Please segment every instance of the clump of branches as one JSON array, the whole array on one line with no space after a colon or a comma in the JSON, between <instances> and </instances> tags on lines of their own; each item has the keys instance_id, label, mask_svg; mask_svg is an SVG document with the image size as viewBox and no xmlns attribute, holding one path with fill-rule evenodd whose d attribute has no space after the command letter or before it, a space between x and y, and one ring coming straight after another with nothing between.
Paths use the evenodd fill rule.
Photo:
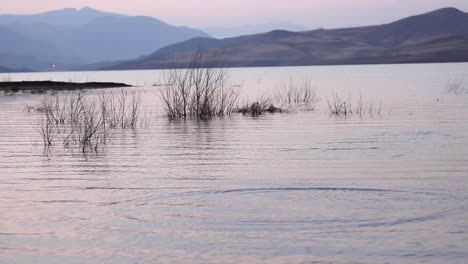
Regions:
<instances>
[{"instance_id":1,"label":"clump of branches","mask_svg":"<svg viewBox=\"0 0 468 264\"><path fill-rule=\"evenodd\" d=\"M82 152L93 151L97 151L101 145L105 145L115 129L136 128L138 123L140 114L141 96L139 91L135 92L130 92L122 90L118 94L103 92L97 96L86 96L83 91L60 93L53 96L44 97L40 105L34 108L28 107L28 111L33 111L38 113L38 130L43 140L45 147L50 147L56 144L60 143L65 147L77 146Z\"/></svg>"},{"instance_id":2,"label":"clump of branches","mask_svg":"<svg viewBox=\"0 0 468 264\"><path fill-rule=\"evenodd\" d=\"M275 99L277 103L283 104L287 104L291 106L300 106L307 110L315 110L315 105L319 100L317 93L316 87L314 87L310 79L308 78L303 79L301 82L296 82L291 78L288 84L283 83L280 88L276 92Z\"/></svg>"},{"instance_id":3,"label":"clump of branches","mask_svg":"<svg viewBox=\"0 0 468 264\"><path fill-rule=\"evenodd\" d=\"M244 114L250 114L254 116L263 115L261 114L268 113L280 113L284 111L283 109L275 106L270 99L264 99L262 100L258 100L254 102L251 103L247 102L244 106L237 108L237 112Z\"/></svg>"},{"instance_id":4,"label":"clump of branches","mask_svg":"<svg viewBox=\"0 0 468 264\"><path fill-rule=\"evenodd\" d=\"M446 84L445 93L448 94L459 95L468 94L468 88L466 88L464 87L462 82L460 81L451 81Z\"/></svg>"},{"instance_id":5,"label":"clump of branches","mask_svg":"<svg viewBox=\"0 0 468 264\"><path fill-rule=\"evenodd\" d=\"M141 93L140 91L129 92L121 89L119 93L108 93L104 92L98 95L98 98L100 113L104 118L104 125L112 129L116 129L119 128L123 129L130 128L136 128L138 124L138 120L140 119Z\"/></svg>"},{"instance_id":6,"label":"clump of branches","mask_svg":"<svg viewBox=\"0 0 468 264\"><path fill-rule=\"evenodd\" d=\"M327 102L330 114L338 116L346 116L352 114L352 107L351 96L348 97L348 99L343 99L342 96L341 98L337 92L333 91L331 100L327 100Z\"/></svg>"},{"instance_id":7,"label":"clump of branches","mask_svg":"<svg viewBox=\"0 0 468 264\"><path fill-rule=\"evenodd\" d=\"M376 114L380 115L382 110L382 103L381 101L377 109L374 105L374 100L370 99L366 101L364 100L361 91L358 98L355 103L355 107L353 107L353 101L350 93L347 98L340 96L337 92L333 91L331 99L327 99L328 109L331 115L338 116L347 116L355 114L361 116L366 115L364 114L372 115Z\"/></svg>"},{"instance_id":8,"label":"clump of branches","mask_svg":"<svg viewBox=\"0 0 468 264\"><path fill-rule=\"evenodd\" d=\"M194 55L187 69L172 68L164 71L164 81L165 85L160 89L160 96L163 103L166 116L172 119L191 118L204 119L219 116L224 116L229 115L236 111L240 91L228 86L228 82L229 76L225 68L222 67L220 58L216 64L205 62L202 51L197 51Z\"/></svg>"}]
</instances>

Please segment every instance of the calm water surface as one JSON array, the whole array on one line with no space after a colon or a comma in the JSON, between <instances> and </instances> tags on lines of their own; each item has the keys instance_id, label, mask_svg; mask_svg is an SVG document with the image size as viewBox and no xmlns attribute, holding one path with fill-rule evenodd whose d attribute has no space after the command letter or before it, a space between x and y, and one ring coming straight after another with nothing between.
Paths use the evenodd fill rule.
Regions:
<instances>
[{"instance_id":1,"label":"calm water surface","mask_svg":"<svg viewBox=\"0 0 468 264\"><path fill-rule=\"evenodd\" d=\"M0 96L0 263L260 263L467 263L468 253L468 95L449 95L444 93L446 82L458 80L468 84L468 64L433 64L427 65L360 66L235 69L230 70L233 84L241 86L243 96L251 98L272 90L290 79L311 78L322 99L314 112L268 115L258 117L236 116L205 121L190 120L174 122L154 117L148 128L117 132L111 142L98 153L83 154L57 147L44 151L35 124L35 116L24 111L25 106L38 104L43 95ZM125 72L39 73L9 75L12 80L119 81L142 86L145 108L157 110L159 102L152 86L160 77L158 70ZM382 115L344 118L330 117L327 112L326 101L333 91L357 94L383 102Z\"/></svg>"}]
</instances>

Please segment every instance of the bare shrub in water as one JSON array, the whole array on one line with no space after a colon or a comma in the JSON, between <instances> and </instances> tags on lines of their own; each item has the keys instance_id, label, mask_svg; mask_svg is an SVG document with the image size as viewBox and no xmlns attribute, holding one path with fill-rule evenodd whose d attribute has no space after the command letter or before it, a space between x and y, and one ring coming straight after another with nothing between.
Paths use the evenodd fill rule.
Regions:
<instances>
[{"instance_id":1,"label":"bare shrub in water","mask_svg":"<svg viewBox=\"0 0 468 264\"><path fill-rule=\"evenodd\" d=\"M190 117L202 119L217 116L223 116L232 114L236 109L239 96L239 92L231 87L227 86L229 77L227 71L222 67L220 59L218 65L208 64L204 61L202 52L197 51L194 55L188 69L179 69L175 68L164 71L164 80L165 86L161 87L160 92L160 96L163 102L165 113L169 118L174 119L185 118Z\"/></svg>"},{"instance_id":2,"label":"bare shrub in water","mask_svg":"<svg viewBox=\"0 0 468 264\"><path fill-rule=\"evenodd\" d=\"M370 115L372 115L375 113L380 114L381 112L382 106L382 102L380 102L378 110L377 108L376 110L374 106L375 104L373 99L370 99L366 102L365 103L362 94L362 92L360 92L356 103L356 107L353 113L357 114L357 115L361 116L367 113Z\"/></svg>"},{"instance_id":3,"label":"bare shrub in water","mask_svg":"<svg viewBox=\"0 0 468 264\"><path fill-rule=\"evenodd\" d=\"M327 100L329 111L332 115L341 116L345 116L349 115L353 113L352 110L351 95L346 99L342 99L337 92L333 91L332 94L332 98L331 100Z\"/></svg>"},{"instance_id":4,"label":"bare shrub in water","mask_svg":"<svg viewBox=\"0 0 468 264\"><path fill-rule=\"evenodd\" d=\"M43 100L41 108L42 109L41 111L42 115L40 117L38 121L38 130L43 140L44 146L49 147L51 147L54 143L56 127L55 121L53 115L53 106L52 102L51 102L47 100Z\"/></svg>"},{"instance_id":5,"label":"bare shrub in water","mask_svg":"<svg viewBox=\"0 0 468 264\"><path fill-rule=\"evenodd\" d=\"M317 89L313 85L310 79L306 78L301 82L297 82L292 79L291 78L289 84L282 84L281 88L276 91L275 99L278 103L282 104L297 105L304 105L306 110L314 110L315 103L319 102L319 98L317 94Z\"/></svg>"},{"instance_id":6,"label":"bare shrub in water","mask_svg":"<svg viewBox=\"0 0 468 264\"><path fill-rule=\"evenodd\" d=\"M99 103L99 107L101 111L101 115L105 117L104 122L106 127L113 129L119 128L123 129L130 128L136 128L138 125L138 121L140 117L141 93L140 91L133 91L131 92L122 90L116 94L111 92L106 94L106 92L99 94L98 99Z\"/></svg>"},{"instance_id":7,"label":"bare shrub in water","mask_svg":"<svg viewBox=\"0 0 468 264\"><path fill-rule=\"evenodd\" d=\"M97 151L100 145L106 144L114 129L136 128L138 124L141 101L141 97L140 92L128 92L123 90L117 94L104 92L91 98L84 95L83 91L62 93L44 98L40 106L37 107L39 115L39 120L38 124L40 134L43 139L45 148L53 145L56 139L60 138L64 147L77 146L82 152L91 151Z\"/></svg>"},{"instance_id":8,"label":"bare shrub in water","mask_svg":"<svg viewBox=\"0 0 468 264\"><path fill-rule=\"evenodd\" d=\"M468 89L464 87L463 88L463 83L460 81L451 81L446 84L445 93L448 94L459 95L468 94Z\"/></svg>"},{"instance_id":9,"label":"bare shrub in water","mask_svg":"<svg viewBox=\"0 0 468 264\"><path fill-rule=\"evenodd\" d=\"M354 114L361 116L365 114L374 115L374 113L380 115L382 110L382 102L380 102L379 106L376 110L374 107L374 100L370 99L365 104L361 91L356 103L356 107L354 109L353 106L352 97L350 93L346 99L345 99L338 94L337 92L333 91L331 99L327 99L328 109L331 115L340 116L348 116Z\"/></svg>"}]
</instances>

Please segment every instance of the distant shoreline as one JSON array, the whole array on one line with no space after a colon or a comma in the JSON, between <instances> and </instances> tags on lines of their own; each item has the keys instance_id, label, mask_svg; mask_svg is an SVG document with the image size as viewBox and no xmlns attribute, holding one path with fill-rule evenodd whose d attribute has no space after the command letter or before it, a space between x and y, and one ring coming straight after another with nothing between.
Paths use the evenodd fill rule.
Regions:
<instances>
[{"instance_id":1,"label":"distant shoreline","mask_svg":"<svg viewBox=\"0 0 468 264\"><path fill-rule=\"evenodd\" d=\"M47 91L75 90L90 89L115 88L127 87L131 87L133 86L124 83L104 82L92 82L80 83L66 82L44 81L20 81L18 82L0 82L0 91L9 92L20 92L41 93Z\"/></svg>"},{"instance_id":2,"label":"distant shoreline","mask_svg":"<svg viewBox=\"0 0 468 264\"><path fill-rule=\"evenodd\" d=\"M396 65L441 64L463 64L468 63L468 59L466 60L458 60L448 61L450 60L442 61L422 61L400 62L383 62L354 63L339 63L317 64L301 64L283 65L279 64L265 65L247 65L243 66L235 65L223 65L222 68L230 69L253 68L271 68L294 67L321 67L344 66L389 66ZM143 68L107 68L87 70L83 70L75 71L71 70L55 71L42 71L20 72L0 72L0 75L8 75L22 73L64 73L71 72L69 73L78 72L104 72L137 71L162 71L170 69L186 69L188 65L177 65L174 67L169 67ZM0 91L2 91L3 84L8 82L4 82L0 81ZM69 82L53 82L56 83L63 83L70 84ZM131 85L121 84L122 85L127 85L123 87L131 87ZM99 88L112 88L110 87L96 87ZM41 81L33 81L30 83L37 82L43 82ZM91 83L85 83L88 84L97 83L96 81ZM18 82L9 82L11 83L20 83ZM78 84L83 84L81 83L75 83Z\"/></svg>"},{"instance_id":3,"label":"distant shoreline","mask_svg":"<svg viewBox=\"0 0 468 264\"><path fill-rule=\"evenodd\" d=\"M295 64L251 64L247 65L239 64L228 64L222 65L222 68L230 69L251 68L271 68L294 67L319 67L342 66L374 66L397 65L406 65L429 64L459 64L468 63L468 59L464 60L431 60L425 61L423 60L419 61L397 62L362 62L353 63L355 62L327 63L323 63L310 64L306 63L302 64L301 63ZM188 64L182 65L176 65L172 67L138 67L106 68L98 69L94 70L90 70L90 72L123 71L152 71L150 70L158 71L170 69L184 69L188 68Z\"/></svg>"}]
</instances>

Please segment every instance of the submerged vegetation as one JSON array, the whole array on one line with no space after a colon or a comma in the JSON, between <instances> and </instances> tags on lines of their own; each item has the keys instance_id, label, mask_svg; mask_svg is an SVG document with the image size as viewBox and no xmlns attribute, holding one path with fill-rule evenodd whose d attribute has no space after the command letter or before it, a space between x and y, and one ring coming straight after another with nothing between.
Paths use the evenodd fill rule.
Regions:
<instances>
[{"instance_id":1,"label":"submerged vegetation","mask_svg":"<svg viewBox=\"0 0 468 264\"><path fill-rule=\"evenodd\" d=\"M202 57L196 56L189 69L173 69L166 72L165 77L166 85L161 86L159 90L164 109L164 116L173 119L191 118L205 119L238 113L256 116L266 113L276 113L291 112L297 109L304 110L315 110L316 103L320 100L315 89L307 79L299 84L290 79L289 85L283 85L280 90L276 90L274 99L269 95L263 95L252 102L247 102L242 105L239 104L239 91L227 85L228 74L221 68L214 68L204 67ZM141 91L137 91L99 92L88 95L83 91L74 91L60 92L53 95L46 94L41 103L35 107L27 106L26 111L36 113L38 130L43 142L44 146L48 148L57 145L62 145L67 148L76 147L82 152L98 151L101 146L106 144L116 130L131 129L148 125L148 119L141 117ZM337 92L333 91L331 99L327 100L328 110L331 115L340 116L381 114L382 104L375 108L373 100L364 100L361 93L356 101L352 100L351 94L347 97L340 96Z\"/></svg>"},{"instance_id":2,"label":"submerged vegetation","mask_svg":"<svg viewBox=\"0 0 468 264\"><path fill-rule=\"evenodd\" d=\"M462 81L451 81L447 83L445 89L445 93L448 94L459 95L468 94L468 88L465 88Z\"/></svg>"},{"instance_id":3,"label":"submerged vegetation","mask_svg":"<svg viewBox=\"0 0 468 264\"><path fill-rule=\"evenodd\" d=\"M300 83L291 78L288 84L282 84L280 88L276 91L275 98L276 102L283 105L286 104L290 106L299 107L305 110L315 110L315 105L320 99L317 94L317 89L313 85L310 79L308 78L303 79Z\"/></svg>"},{"instance_id":4,"label":"submerged vegetation","mask_svg":"<svg viewBox=\"0 0 468 264\"><path fill-rule=\"evenodd\" d=\"M258 100L252 103L247 103L242 107L237 108L237 112L244 114L252 114L250 115L256 116L260 115L264 113L280 113L285 111L281 108L277 107L268 99L264 100Z\"/></svg>"},{"instance_id":5,"label":"submerged vegetation","mask_svg":"<svg viewBox=\"0 0 468 264\"><path fill-rule=\"evenodd\" d=\"M339 95L337 91L332 91L332 98L327 100L328 109L330 114L336 116L347 116L355 114L356 115L362 116L366 114L371 115L377 114L380 115L382 110L382 102L380 102L378 108L375 108L374 104L374 100L370 99L366 101L363 98L362 93L360 93L358 98L355 104L355 108L353 102L351 94L348 95L348 97L343 97Z\"/></svg>"},{"instance_id":6,"label":"submerged vegetation","mask_svg":"<svg viewBox=\"0 0 468 264\"><path fill-rule=\"evenodd\" d=\"M316 89L309 79L305 79L301 82L295 82L292 78L288 84L283 84L280 89L276 90L274 96L264 96L256 101L239 104L239 87L229 86L229 76L227 70L222 67L222 61L220 58L216 63L210 62L206 62L201 51L197 51L193 56L191 61L187 69L172 68L164 71L164 85L159 85L159 94L164 106L164 114L171 119L191 118L204 119L220 116L228 116L235 113L258 115L268 112L268 113L289 112L294 109L311 110L315 110L315 105L319 100Z\"/></svg>"},{"instance_id":7,"label":"submerged vegetation","mask_svg":"<svg viewBox=\"0 0 468 264\"><path fill-rule=\"evenodd\" d=\"M78 147L82 152L93 151L98 151L100 146L106 144L108 140L112 135L113 130L118 129L136 128L140 122L141 95L139 91L129 92L121 90L119 93L105 92L100 93L97 97L88 97L82 91L61 93L54 96L48 96L44 97L40 105L36 107L27 107L27 111L35 111L38 115L38 129L43 141L45 147L50 147L60 143L65 147Z\"/></svg>"},{"instance_id":8,"label":"submerged vegetation","mask_svg":"<svg viewBox=\"0 0 468 264\"><path fill-rule=\"evenodd\" d=\"M149 126L149 121L145 115L142 116L142 92L124 90L95 92L88 94L83 90L59 92L54 94L45 94L40 104L34 107L27 106L25 110L36 114L38 131L46 148L58 145L68 148L75 148L83 152L96 152L111 139L116 130L134 129ZM289 84L276 91L274 99L270 95L264 94L253 101L238 105L239 91L227 86L227 75L221 68L193 67L184 70L171 70L165 75L166 81L171 80L168 85L161 86L159 91L164 110L164 116L173 119L193 118L198 119L205 119L222 116L227 116L235 113L256 116L266 113L276 113L291 112L297 110L314 110L319 99L315 88L307 81L297 84L291 80ZM333 90L331 99L327 99L328 111L333 116L368 115L381 114L382 104L375 108L373 100L364 100L361 92L357 100L353 100L350 93L346 98ZM194 65L198 65L198 58Z\"/></svg>"},{"instance_id":9,"label":"submerged vegetation","mask_svg":"<svg viewBox=\"0 0 468 264\"><path fill-rule=\"evenodd\" d=\"M201 52L195 53L189 66L187 69L169 69L164 72L164 86L160 88L160 96L163 103L166 116L172 119L188 118L188 117L200 119L204 119L219 116L225 116L230 115L236 111L239 97L239 91L227 86L229 77L226 70L220 65L214 68L212 64L208 65L204 60Z\"/></svg>"},{"instance_id":10,"label":"submerged vegetation","mask_svg":"<svg viewBox=\"0 0 468 264\"><path fill-rule=\"evenodd\" d=\"M301 111L313 111L320 100L316 88L308 78L298 82L291 78L288 83L284 83L271 94L264 94L255 100L239 104L240 90L238 86L230 86L228 72L220 64L206 63L201 52L197 52L193 57L189 66L185 69L173 68L164 71L162 83L157 87L158 95L161 100L164 117L171 119L208 119L216 117L228 116L237 113L247 115L257 116L266 113L277 113ZM88 95L82 90L76 91L63 91L52 94L45 94L41 104L35 107L26 107L26 111L36 113L38 130L43 142L44 146L48 148L57 145L62 145L67 148L78 148L81 152L98 151L101 146L106 144L116 130L133 129L148 125L149 120L141 116L141 110L142 98L141 91L95 92ZM373 100L364 100L361 92L355 102L351 96L343 97L333 90L331 99L327 99L328 111L333 116L366 115L381 114L382 104L375 108Z\"/></svg>"},{"instance_id":11,"label":"submerged vegetation","mask_svg":"<svg viewBox=\"0 0 468 264\"><path fill-rule=\"evenodd\" d=\"M311 111L315 110L316 104L320 99L317 94L317 91L310 80L306 78L301 82L297 82L291 78L288 84L282 84L280 88L275 91L274 97L264 94L258 98L253 102L247 102L242 106L237 108L237 112L244 114L260 115L264 113L274 113L293 112L297 110Z\"/></svg>"}]
</instances>

